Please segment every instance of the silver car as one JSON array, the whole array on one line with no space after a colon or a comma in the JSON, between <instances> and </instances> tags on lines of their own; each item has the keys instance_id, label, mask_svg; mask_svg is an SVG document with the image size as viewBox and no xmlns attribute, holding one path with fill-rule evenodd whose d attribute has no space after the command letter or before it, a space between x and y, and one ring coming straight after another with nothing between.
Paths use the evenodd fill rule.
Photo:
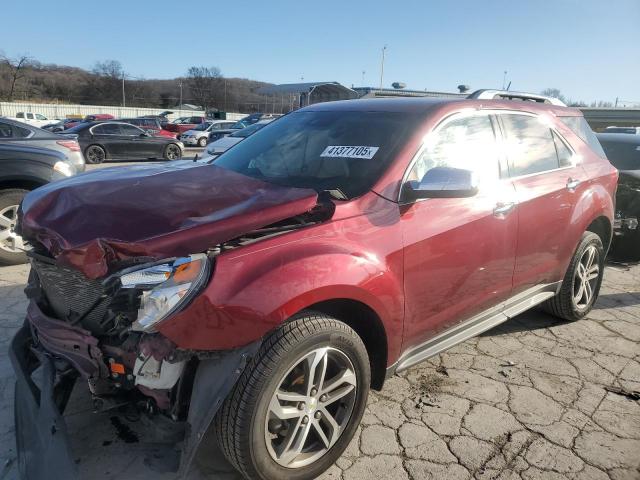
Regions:
<instances>
[{"instance_id":1,"label":"silver car","mask_svg":"<svg viewBox=\"0 0 640 480\"><path fill-rule=\"evenodd\" d=\"M69 134L59 134L50 132L34 126L6 118L0 118L0 143L38 147L51 149L64 154L67 159L75 168L76 174L85 171L85 161L81 151L80 146L77 140L77 135Z\"/></svg>"},{"instance_id":2,"label":"silver car","mask_svg":"<svg viewBox=\"0 0 640 480\"><path fill-rule=\"evenodd\" d=\"M181 134L179 138L186 146L196 146L203 147L207 145L210 134L220 130L230 129L236 122L224 120L211 120L203 123L196 127Z\"/></svg>"}]
</instances>

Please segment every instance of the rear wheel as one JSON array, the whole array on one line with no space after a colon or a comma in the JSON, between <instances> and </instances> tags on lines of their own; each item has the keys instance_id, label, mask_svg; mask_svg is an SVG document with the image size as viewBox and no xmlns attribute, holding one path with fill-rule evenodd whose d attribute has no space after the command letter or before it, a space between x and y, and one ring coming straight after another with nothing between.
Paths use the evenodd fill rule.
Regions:
<instances>
[{"instance_id":1,"label":"rear wheel","mask_svg":"<svg viewBox=\"0 0 640 480\"><path fill-rule=\"evenodd\" d=\"M604 249L601 239L597 234L588 231L583 234L566 273L559 293L544 304L545 309L554 315L565 320L572 321L578 320L587 315L592 308L598 296L604 271Z\"/></svg>"},{"instance_id":2,"label":"rear wheel","mask_svg":"<svg viewBox=\"0 0 640 480\"><path fill-rule=\"evenodd\" d=\"M166 146L164 152L163 156L165 160L178 160L182 157L182 152L179 146L175 144L171 143Z\"/></svg>"},{"instance_id":3,"label":"rear wheel","mask_svg":"<svg viewBox=\"0 0 640 480\"><path fill-rule=\"evenodd\" d=\"M23 252L24 245L21 237L14 232L14 229L17 218L17 213L19 205L28 191L20 189L9 189L0 191L0 264L11 265L24 263L28 260L24 251Z\"/></svg>"},{"instance_id":4,"label":"rear wheel","mask_svg":"<svg viewBox=\"0 0 640 480\"><path fill-rule=\"evenodd\" d=\"M97 145L90 145L85 151L85 158L87 163L94 164L98 164L103 163L106 157L106 153L104 149Z\"/></svg>"},{"instance_id":5,"label":"rear wheel","mask_svg":"<svg viewBox=\"0 0 640 480\"><path fill-rule=\"evenodd\" d=\"M315 478L332 465L347 447L355 432L365 408L370 382L370 370L368 356L362 341L351 328L336 319L315 312L307 312L277 330L265 340L256 357L246 369L217 414L214 427L220 447L225 456L246 478L267 480L278 479L304 479Z\"/></svg>"}]
</instances>

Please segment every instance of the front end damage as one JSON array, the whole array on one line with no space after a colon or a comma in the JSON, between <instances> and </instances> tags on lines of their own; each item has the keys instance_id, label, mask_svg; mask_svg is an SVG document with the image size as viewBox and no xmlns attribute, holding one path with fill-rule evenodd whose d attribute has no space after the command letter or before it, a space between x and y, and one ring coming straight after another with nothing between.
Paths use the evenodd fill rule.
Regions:
<instances>
[{"instance_id":1,"label":"front end damage","mask_svg":"<svg viewBox=\"0 0 640 480\"><path fill-rule=\"evenodd\" d=\"M102 293L84 309L62 319L53 316L63 303L72 303L78 299L71 290L65 299L48 300L56 294L44 288L42 278L59 268L47 263L43 268L43 259L32 259L33 266L27 291L30 299L25 323L12 342L10 353L16 374L15 405L16 434L19 466L22 477L28 479L49 479L52 468L61 479L77 478L77 470L71 450L63 415L74 385L82 383L89 389L95 412L124 408L134 409L152 421L172 422L174 431L180 432L174 451L178 461L173 462L180 475L186 474L199 444L220 406L246 365L259 346L259 341L236 350L215 352L183 351L159 334L132 331L126 324L127 304L121 297L123 292ZM104 309L104 329L99 336L86 328L95 318L96 309L104 302L108 303ZM96 285L85 286L73 285L86 292ZM129 301L135 302L136 296L126 292ZM121 328L114 328L117 321Z\"/></svg>"}]
</instances>

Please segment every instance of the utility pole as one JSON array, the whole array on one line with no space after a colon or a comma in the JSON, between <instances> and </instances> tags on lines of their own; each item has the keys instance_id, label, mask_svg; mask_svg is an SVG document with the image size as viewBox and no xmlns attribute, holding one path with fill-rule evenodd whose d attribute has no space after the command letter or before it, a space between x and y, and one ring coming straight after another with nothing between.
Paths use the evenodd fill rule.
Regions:
<instances>
[{"instance_id":1,"label":"utility pole","mask_svg":"<svg viewBox=\"0 0 640 480\"><path fill-rule=\"evenodd\" d=\"M182 100L183 98L183 84L181 80L179 83L180 92L179 99L179 109L181 115Z\"/></svg>"},{"instance_id":2,"label":"utility pole","mask_svg":"<svg viewBox=\"0 0 640 480\"><path fill-rule=\"evenodd\" d=\"M125 73L123 69L122 76L122 104L123 108L126 107L125 90Z\"/></svg>"},{"instance_id":3,"label":"utility pole","mask_svg":"<svg viewBox=\"0 0 640 480\"><path fill-rule=\"evenodd\" d=\"M365 75L366 71L363 70L362 73L362 81L361 86L365 87L363 86L365 86L364 80L365 82Z\"/></svg>"},{"instance_id":4,"label":"utility pole","mask_svg":"<svg viewBox=\"0 0 640 480\"><path fill-rule=\"evenodd\" d=\"M503 77L502 90L505 90L506 80L507 71L505 70L503 73Z\"/></svg>"},{"instance_id":5,"label":"utility pole","mask_svg":"<svg viewBox=\"0 0 640 480\"><path fill-rule=\"evenodd\" d=\"M387 48L386 44L382 49L381 69L380 80L380 89L381 91L383 87L384 67L385 57L385 53Z\"/></svg>"}]
</instances>

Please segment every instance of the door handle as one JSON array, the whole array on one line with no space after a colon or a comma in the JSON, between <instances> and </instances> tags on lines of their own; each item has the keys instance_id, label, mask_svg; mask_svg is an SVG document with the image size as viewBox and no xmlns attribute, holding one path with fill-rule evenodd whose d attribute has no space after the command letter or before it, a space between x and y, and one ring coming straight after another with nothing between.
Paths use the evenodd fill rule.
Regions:
<instances>
[{"instance_id":1,"label":"door handle","mask_svg":"<svg viewBox=\"0 0 640 480\"><path fill-rule=\"evenodd\" d=\"M566 187L570 192L574 192L579 185L580 185L581 181L575 179L569 178L567 182Z\"/></svg>"},{"instance_id":2,"label":"door handle","mask_svg":"<svg viewBox=\"0 0 640 480\"><path fill-rule=\"evenodd\" d=\"M515 202L499 202L496 206L493 211L493 215L497 217L502 217L507 215L508 214L515 208L516 204Z\"/></svg>"}]
</instances>

